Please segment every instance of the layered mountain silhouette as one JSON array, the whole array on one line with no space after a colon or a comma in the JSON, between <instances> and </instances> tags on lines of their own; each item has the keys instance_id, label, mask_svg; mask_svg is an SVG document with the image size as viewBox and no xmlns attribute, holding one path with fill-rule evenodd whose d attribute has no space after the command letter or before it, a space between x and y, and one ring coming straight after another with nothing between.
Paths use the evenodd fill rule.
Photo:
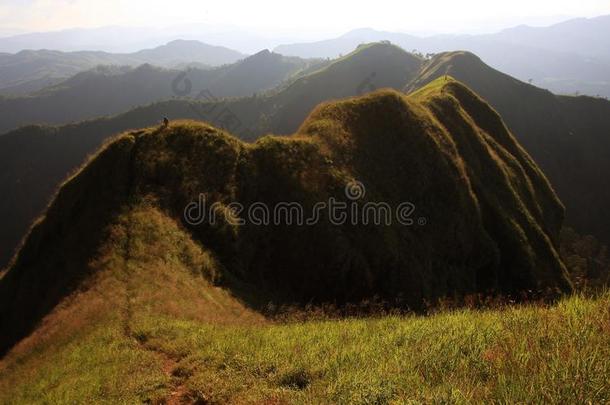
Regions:
<instances>
[{"instance_id":1,"label":"layered mountain silhouette","mask_svg":"<svg viewBox=\"0 0 610 405\"><path fill-rule=\"evenodd\" d=\"M29 93L57 83L83 71L89 70L99 65L138 66L144 64L152 64L157 66L170 68L183 63L200 63L207 66L217 66L234 63L247 56L227 48L205 44L198 41L177 40L159 47L126 54L117 54L95 51L87 51L65 52L49 50L23 50L14 54L0 54L0 94L10 94L17 95Z\"/></svg>"},{"instance_id":2,"label":"layered mountain silhouette","mask_svg":"<svg viewBox=\"0 0 610 405\"><path fill-rule=\"evenodd\" d=\"M610 45L608 41L610 29L610 15L587 19L583 18L571 20L548 27L536 27L520 26L492 34L476 35L438 35L423 37L400 33L363 28L351 31L339 37L315 42L280 45L274 49L281 54L303 57L335 57L349 52L361 43L388 40L409 51L415 50L424 54L451 51L465 50L475 53L491 66L523 81L531 80L539 86L560 94L572 94L577 93L610 97Z\"/></svg>"},{"instance_id":3,"label":"layered mountain silhouette","mask_svg":"<svg viewBox=\"0 0 610 405\"><path fill-rule=\"evenodd\" d=\"M561 94L586 94L610 97L610 56L609 49L610 15L591 18L577 18L546 27L519 26L491 34L471 35L442 35L420 36L362 28L351 31L339 37L310 43L292 43L284 38L284 44L274 48L277 53L305 58L334 58L350 53L358 44L389 40L409 51L416 50L424 54L448 51L467 50L476 54L493 67L524 81L532 80L539 86ZM276 41L252 33L232 31L218 32L195 26L186 26L172 30L159 31L122 27L109 27L18 35L0 39L0 52L19 52L24 49L50 49L79 51L83 49L130 52L135 49L152 48L177 38L196 39L238 50L249 54L261 49L276 46ZM179 54L179 49L190 46L188 41L179 41L172 46L176 51L157 53L150 50L134 57L140 61L125 61L125 57L134 54L112 54L100 52L81 53L83 57L67 58L55 52L27 53L22 56L24 76L12 76L10 83L0 84L0 94L24 94L55 83L58 77L65 78L83 70L87 70L98 64L128 64L132 66L148 63L160 65L162 61L173 68L174 54ZM203 59L196 58L196 52L184 63L201 62L211 66L217 64L208 58L217 52L206 53ZM233 59L213 58L221 63L232 63L245 55ZM142 60L143 56L154 56L155 60ZM0 53L0 62L8 55ZM71 68L68 75L61 72Z\"/></svg>"},{"instance_id":4,"label":"layered mountain silhouette","mask_svg":"<svg viewBox=\"0 0 610 405\"><path fill-rule=\"evenodd\" d=\"M136 68L103 66L79 74L61 83L28 96L18 97L0 98L0 109L3 113L3 119L0 123L0 134L24 125L35 124L60 124L103 116L117 114L138 106L174 97L196 97L204 89L208 98L213 99L228 97L247 96L273 88L297 74L318 65L322 61L316 60L305 60L293 57L288 58L265 50L233 64L211 69L187 68L181 70L160 68L147 64Z\"/></svg>"},{"instance_id":5,"label":"layered mountain silhouette","mask_svg":"<svg viewBox=\"0 0 610 405\"><path fill-rule=\"evenodd\" d=\"M448 73L476 91L500 113L510 129L548 175L552 184L567 207L567 222L581 233L591 233L604 240L609 240L610 218L605 209L610 198L604 190L608 189L604 176L610 152L605 134L609 133L610 103L601 99L557 96L494 70L472 54L461 52L440 54L431 60L426 61L386 42L361 47L351 54L321 66L318 70L313 66L301 72L301 77L267 94L227 100L216 100L201 96L198 101L172 100L137 108L121 115L54 128L42 127L26 127L0 137L0 191L7 197L0 201L0 218L5 226L0 229L0 263L5 264L34 219L42 212L59 183L91 153L113 134L130 129L154 125L164 116L208 121L231 132L243 140L253 140L266 133L289 134L294 133L312 109L322 101L361 94L379 88L387 87L412 91ZM191 93L197 98L200 89L193 87Z\"/></svg>"},{"instance_id":6,"label":"layered mountain silhouette","mask_svg":"<svg viewBox=\"0 0 610 405\"><path fill-rule=\"evenodd\" d=\"M607 211L610 200L610 180L605 174L610 172L610 101L588 97L557 96L549 92L519 81L487 66L476 56L467 52L451 52L438 55L426 64L419 76L405 90L412 91L448 74L466 84L491 104L501 115L510 129L547 175L567 209L567 222L582 232L591 233L605 240L610 240L610 216Z\"/></svg>"},{"instance_id":7,"label":"layered mountain silhouette","mask_svg":"<svg viewBox=\"0 0 610 405\"><path fill-rule=\"evenodd\" d=\"M194 87L196 80L187 75L175 85L181 90L185 89L185 79L191 80L192 88L188 95L198 100L172 100L138 108L117 116L78 123L56 128L35 126L21 128L0 137L0 189L8 198L0 200L0 216L5 225L0 230L0 266L5 264L34 218L42 212L60 182L106 139L114 134L128 129L154 125L164 116L209 121L234 133L242 139L252 140L268 132L288 134L294 132L316 105L326 100L366 93L377 88L387 87L400 88L415 77L423 61L392 45L377 44L362 47L350 55L318 70L312 67L302 72L303 77L269 95L216 101L207 92L198 97L203 88ZM257 73L238 64L228 68L220 83L234 89L245 85L250 78L249 73L256 77ZM255 63L258 58L278 58L277 54L261 54L252 58ZM152 75L158 73L156 69L148 68ZM230 78L239 79L239 83L231 83ZM264 78L267 70L262 68Z\"/></svg>"},{"instance_id":8,"label":"layered mountain silhouette","mask_svg":"<svg viewBox=\"0 0 610 405\"><path fill-rule=\"evenodd\" d=\"M610 56L608 52L610 45L610 15L591 18L576 18L547 27L538 27L522 26L506 29L490 36L502 42L522 45L524 44L541 49L549 49L559 52L571 53L595 57L603 60L610 61Z\"/></svg>"},{"instance_id":9,"label":"layered mountain silhouette","mask_svg":"<svg viewBox=\"0 0 610 405\"><path fill-rule=\"evenodd\" d=\"M74 291L91 289L101 268L118 266L129 271L155 261L161 245L185 250L163 259L220 282L231 289L235 282L256 289L258 295L282 302L353 302L375 296L397 300L416 309L424 300L477 292L517 293L524 290L569 291L565 268L556 251L564 210L544 175L504 125L499 115L467 87L452 80L438 79L410 96L388 90L318 106L292 137L266 136L249 145L208 124L185 122L128 132L111 141L62 187L42 219L36 223L12 266L0 280L0 309L1 349L6 350L35 328L41 320ZM270 207L280 202L293 201L308 209L332 198L360 206L383 201L392 206L408 201L427 222L407 225L395 222L380 226L359 222L333 225L325 211L314 224L300 226L281 222L266 227L251 223L237 225L230 203L263 203ZM203 194L216 208L216 221L185 222L184 208ZM366 185L366 193L356 200L347 197L344 188L356 179ZM145 233L137 225L119 226L127 218L142 217L143 211L152 217Z\"/></svg>"}]
</instances>

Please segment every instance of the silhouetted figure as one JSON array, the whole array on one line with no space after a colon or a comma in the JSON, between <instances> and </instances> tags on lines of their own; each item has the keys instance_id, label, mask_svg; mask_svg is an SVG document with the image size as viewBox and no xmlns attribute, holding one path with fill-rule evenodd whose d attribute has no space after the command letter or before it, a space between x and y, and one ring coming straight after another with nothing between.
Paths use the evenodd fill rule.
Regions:
<instances>
[{"instance_id":1,"label":"silhouetted figure","mask_svg":"<svg viewBox=\"0 0 610 405\"><path fill-rule=\"evenodd\" d=\"M169 125L169 119L167 117L163 117L163 122L162 126L163 128L167 128Z\"/></svg>"}]
</instances>

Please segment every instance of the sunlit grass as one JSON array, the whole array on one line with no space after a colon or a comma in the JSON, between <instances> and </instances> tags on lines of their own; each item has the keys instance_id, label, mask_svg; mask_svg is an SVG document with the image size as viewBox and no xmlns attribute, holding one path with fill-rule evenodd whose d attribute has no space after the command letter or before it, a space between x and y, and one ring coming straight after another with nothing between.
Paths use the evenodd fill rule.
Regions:
<instances>
[{"instance_id":1,"label":"sunlit grass","mask_svg":"<svg viewBox=\"0 0 610 405\"><path fill-rule=\"evenodd\" d=\"M145 398L160 399L167 395L167 377L162 371L161 359L152 352L142 351L136 341L127 339L122 335L119 322L102 322L95 329L74 335L68 344L39 351L6 369L0 370L0 403L5 404L20 403L24 404L33 403L139 403Z\"/></svg>"},{"instance_id":2,"label":"sunlit grass","mask_svg":"<svg viewBox=\"0 0 610 405\"><path fill-rule=\"evenodd\" d=\"M283 399L289 403L398 403L409 401L571 403L600 403L610 399L610 294L594 299L571 297L552 307L526 306L490 311L459 310L426 317L406 316L273 324L221 325L149 314L135 317L132 327L137 340L125 338L110 324L77 339L47 357L34 369L16 366L13 372L20 376L19 383L9 386L3 383L0 398L3 403L98 401L128 402L158 399L169 393L171 382L162 372L158 352L176 360L172 375L186 387L191 399L199 398L214 402L255 402Z\"/></svg>"},{"instance_id":3,"label":"sunlit grass","mask_svg":"<svg viewBox=\"0 0 610 405\"><path fill-rule=\"evenodd\" d=\"M393 400L444 401L556 402L581 403L588 400L599 403L610 398L610 295L592 301L575 296L551 308L533 307L511 308L499 311L458 311L427 317L390 317L302 323L249 327L216 327L187 322L151 318L139 326L150 344L183 359L180 363L190 371L187 383L201 398L222 401L278 397L294 402L329 403L386 403ZM216 376L223 384L209 384L209 376Z\"/></svg>"},{"instance_id":4,"label":"sunlit grass","mask_svg":"<svg viewBox=\"0 0 610 405\"><path fill-rule=\"evenodd\" d=\"M454 402L599 403L610 400L610 293L592 299L574 295L552 306L529 305L486 310L449 310L428 316L380 316L312 321L271 321L251 309L226 290L211 285L224 272L215 252L201 244L148 194L127 203L113 223L105 223L103 243L86 264L94 278L61 302L0 364L0 403L163 403L180 396L183 400L211 403L363 403ZM285 173L285 185L268 179L270 190L294 191L292 180L300 182L297 190L314 190L318 179L310 163L325 156L302 137L291 139L264 138L253 146L244 146L204 125L182 123L166 134L151 130L121 138L109 153L116 152L120 162L130 162L119 148L130 149L139 138L142 164L118 172L131 172L135 179L149 177L169 184L157 198L181 195L185 198L211 183L226 195L234 186L234 160L255 153L257 161L273 161L274 173ZM422 150L436 151L462 141L464 150L471 140L484 137L483 131L470 126L461 108L455 112L438 99L434 119L456 121L454 137L441 128L420 139L424 148L412 148L414 160ZM497 220L506 222L508 241L520 234L513 227L515 215L504 212L518 193L527 194L499 175L511 167L494 161L499 156L496 152L484 160L474 159L488 183L493 179L505 189L497 195L516 195L503 201ZM315 142L328 144L332 134L323 135L336 114L352 114L352 110L322 106L320 119L302 130L319 136ZM478 181L479 173L467 173L461 157L453 150L437 157L437 166L423 165L442 169L450 157L456 160L455 175ZM374 96L380 111L412 103L397 93L382 92ZM373 165L368 157L363 164L380 178L390 179L395 166ZM80 181L98 185L98 177L78 176L63 192L68 194ZM415 123L431 115L419 107L408 110ZM384 139L378 136L368 138L361 134L359 141L376 148ZM291 283L311 282L310 288L321 288L314 277L297 276ZM524 236L517 241L533 259L539 259ZM431 240L437 251L452 252L453 244L441 249L442 236ZM252 233L239 247L257 246L258 233ZM239 237L233 228L221 228L215 236ZM302 268L317 276L314 261ZM502 233L494 246L507 245ZM202 160L209 149L222 151ZM469 192L457 195L465 201L472 197ZM71 246L58 238L55 247ZM467 211L455 207L456 219ZM358 101L348 100L343 104L357 107ZM487 202L495 210L497 196ZM336 144L350 144L338 135ZM339 169L332 169L332 176L344 175ZM286 277L278 271L266 277ZM524 207L515 203L513 214ZM547 199L554 201L554 193L548 191ZM387 160L386 148L378 155ZM271 240L283 247L281 238ZM295 180L292 173L304 173ZM88 222L81 229L92 229Z\"/></svg>"}]
</instances>

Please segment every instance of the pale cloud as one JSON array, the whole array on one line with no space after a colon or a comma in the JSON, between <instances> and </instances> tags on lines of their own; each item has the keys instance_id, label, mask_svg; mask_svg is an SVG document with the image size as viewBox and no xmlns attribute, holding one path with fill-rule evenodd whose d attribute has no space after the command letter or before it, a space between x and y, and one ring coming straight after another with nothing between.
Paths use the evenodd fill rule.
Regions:
<instances>
[{"instance_id":1,"label":"pale cloud","mask_svg":"<svg viewBox=\"0 0 610 405\"><path fill-rule=\"evenodd\" d=\"M0 22L9 26L35 31L53 30L76 27L88 27L106 25L112 22L116 15L113 11L117 10L116 6L120 4L121 0L107 0L103 1L89 0L11 0L0 5Z\"/></svg>"}]
</instances>

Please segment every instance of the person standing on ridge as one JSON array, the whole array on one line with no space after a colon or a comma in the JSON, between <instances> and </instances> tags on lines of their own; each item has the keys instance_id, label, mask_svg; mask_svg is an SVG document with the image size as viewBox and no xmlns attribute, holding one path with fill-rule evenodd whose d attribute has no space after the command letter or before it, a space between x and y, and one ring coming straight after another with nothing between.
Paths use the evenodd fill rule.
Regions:
<instances>
[{"instance_id":1,"label":"person standing on ridge","mask_svg":"<svg viewBox=\"0 0 610 405\"><path fill-rule=\"evenodd\" d=\"M162 126L163 128L167 128L169 125L169 119L167 117L163 117L163 122Z\"/></svg>"}]
</instances>

